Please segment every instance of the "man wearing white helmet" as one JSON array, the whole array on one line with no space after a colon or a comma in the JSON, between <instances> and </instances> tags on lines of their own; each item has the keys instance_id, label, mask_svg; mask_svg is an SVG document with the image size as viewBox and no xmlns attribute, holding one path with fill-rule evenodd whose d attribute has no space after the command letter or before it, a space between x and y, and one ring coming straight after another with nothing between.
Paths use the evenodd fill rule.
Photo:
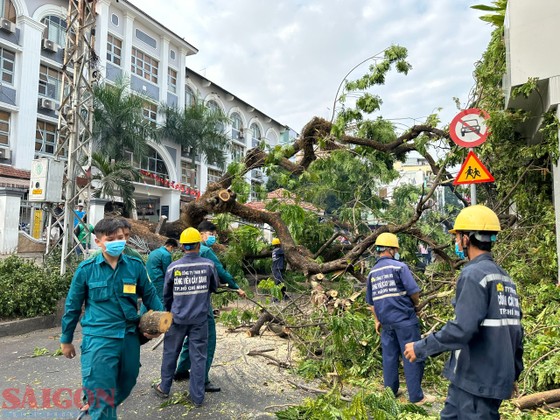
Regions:
<instances>
[{"instance_id":1,"label":"man wearing white helmet","mask_svg":"<svg viewBox=\"0 0 560 420\"><path fill-rule=\"evenodd\" d=\"M500 419L499 410L502 400L510 398L514 390L514 384L523 369L523 330L521 324L521 310L515 284L509 276L492 258L491 249L497 234L501 229L498 217L492 210L482 205L476 205L465 208L460 212L450 233L454 234L459 254L463 253L469 260L463 269L457 283L456 295L453 303L455 310L455 319L447 322L441 330L421 340L406 344L405 355L411 362L424 360L429 356L446 351L452 352L443 374L450 382L445 406L441 413L441 419Z\"/></svg>"},{"instance_id":2,"label":"man wearing white helmet","mask_svg":"<svg viewBox=\"0 0 560 420\"><path fill-rule=\"evenodd\" d=\"M419 322L416 313L416 308L419 303L419 288L406 264L399 261L399 245L397 236L391 233L382 233L377 238L375 244L379 257L368 276L366 288L366 301L369 305L374 316L376 332L381 335L384 387L390 387L396 396L399 389L399 360L404 350L405 343L420 339ZM433 401L433 397L424 395L421 386L424 368L424 363L410 363L402 356L406 381L410 402L420 404Z\"/></svg>"}]
</instances>

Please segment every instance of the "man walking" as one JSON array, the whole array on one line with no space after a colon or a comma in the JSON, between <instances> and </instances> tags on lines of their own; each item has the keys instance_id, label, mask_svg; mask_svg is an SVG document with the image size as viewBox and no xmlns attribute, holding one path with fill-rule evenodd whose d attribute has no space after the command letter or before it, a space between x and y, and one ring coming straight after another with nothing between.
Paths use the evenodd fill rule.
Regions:
<instances>
[{"instance_id":1,"label":"man walking","mask_svg":"<svg viewBox=\"0 0 560 420\"><path fill-rule=\"evenodd\" d=\"M211 260L215 266L221 283L226 283L230 289L236 290L240 297L245 297L245 292L238 286L233 277L224 267L214 252L212 247L216 242L217 227L209 221L203 221L198 226L198 230L201 235L202 243L200 247L200 256ZM206 366L205 387L205 392L220 392L221 388L213 384L209 378L209 373L214 357L216 346L216 326L212 306L209 304L208 317L208 341ZM189 370L191 366L189 354L189 339L187 338L184 343L182 351L180 355L175 374L174 379L178 381L189 379Z\"/></svg>"},{"instance_id":2,"label":"man walking","mask_svg":"<svg viewBox=\"0 0 560 420\"><path fill-rule=\"evenodd\" d=\"M444 371L444 376L450 380L446 402L440 419L500 419L499 410L502 400L511 398L515 382L523 369L523 330L521 324L521 311L515 284L509 276L492 258L491 249L497 234L501 229L498 217L492 210L482 205L474 205L463 209L459 214L450 233L454 234L459 253L463 252L470 260L464 267L458 280L454 303L455 319L449 322L439 331L423 339L406 344L405 356L411 362L424 360L429 356L446 351L452 352Z\"/></svg>"},{"instance_id":3,"label":"man walking","mask_svg":"<svg viewBox=\"0 0 560 420\"><path fill-rule=\"evenodd\" d=\"M164 339L163 359L161 369L161 382L153 386L157 395L162 398L168 398L177 362L185 338L189 336L189 351L191 367L191 378L189 386L190 398L195 407L203 404L205 388L205 373L208 339L208 312L210 304L210 292L216 292L218 285L218 276L212 261L199 256L201 237L199 231L193 228L188 228L181 233L180 240L184 250L185 256L171 264L166 271L164 290L164 303L166 310L171 311L173 318L173 322Z\"/></svg>"},{"instance_id":4,"label":"man walking","mask_svg":"<svg viewBox=\"0 0 560 420\"><path fill-rule=\"evenodd\" d=\"M420 290L406 264L399 261L399 245L397 236L391 233L382 233L377 238L375 244L379 257L368 276L366 291L366 301L370 306L375 319L375 328L377 333L381 333L381 340L384 386L390 388L396 396L399 389L399 379L398 375L399 359L404 349L405 343L420 339L419 322L415 310L419 303L419 294ZM424 395L421 386L424 369L424 363L413 364L403 358L404 371L410 402L420 404L433 401L433 397Z\"/></svg>"},{"instance_id":5,"label":"man walking","mask_svg":"<svg viewBox=\"0 0 560 420\"><path fill-rule=\"evenodd\" d=\"M98 222L94 229L96 243L101 249L101 253L81 263L75 273L66 299L65 312L62 318L62 333L60 338L62 353L69 359L76 357L76 351L72 343L75 329L85 303L85 311L81 320L83 337L81 347L81 365L84 393L88 400L82 414L87 410L93 419L116 419L116 409L129 395L136 383L140 365L140 346L137 328L139 317L137 309L137 300L139 296L148 308L157 311L163 310L163 306L157 296L157 292L147 277L145 267L140 260L122 254L125 245L125 241L121 223L117 220L105 218Z\"/></svg>"}]
</instances>

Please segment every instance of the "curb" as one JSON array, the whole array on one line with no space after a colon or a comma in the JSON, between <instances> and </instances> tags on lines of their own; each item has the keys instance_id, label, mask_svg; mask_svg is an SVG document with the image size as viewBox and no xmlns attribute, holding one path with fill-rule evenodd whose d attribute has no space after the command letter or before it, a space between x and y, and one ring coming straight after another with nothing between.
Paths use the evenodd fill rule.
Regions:
<instances>
[{"instance_id":1,"label":"curb","mask_svg":"<svg viewBox=\"0 0 560 420\"><path fill-rule=\"evenodd\" d=\"M51 314L53 315L42 316L18 320L4 322L0 323L0 337L12 336L25 334L36 330L53 328L61 325L61 317L57 314Z\"/></svg>"}]
</instances>

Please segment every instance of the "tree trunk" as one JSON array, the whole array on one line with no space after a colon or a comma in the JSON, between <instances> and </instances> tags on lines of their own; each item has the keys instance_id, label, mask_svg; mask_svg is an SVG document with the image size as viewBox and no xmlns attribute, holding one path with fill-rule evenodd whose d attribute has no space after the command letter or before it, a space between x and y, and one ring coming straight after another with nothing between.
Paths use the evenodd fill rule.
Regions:
<instances>
[{"instance_id":1,"label":"tree trunk","mask_svg":"<svg viewBox=\"0 0 560 420\"><path fill-rule=\"evenodd\" d=\"M270 321L274 318L271 314L267 312L263 312L259 318L253 326L247 331L247 335L250 337L254 337L260 335L260 330L265 323Z\"/></svg>"},{"instance_id":2,"label":"tree trunk","mask_svg":"<svg viewBox=\"0 0 560 420\"><path fill-rule=\"evenodd\" d=\"M546 404L555 403L560 401L560 389L556 389L554 390L546 391L533 394L522 397L515 400L514 403L519 409L529 409L537 407L541 405Z\"/></svg>"},{"instance_id":3,"label":"tree trunk","mask_svg":"<svg viewBox=\"0 0 560 420\"><path fill-rule=\"evenodd\" d=\"M140 320L139 327L140 332L149 334L153 334L164 333L168 331L172 323L172 315L170 312L158 311L154 311L150 310L142 316Z\"/></svg>"}]
</instances>

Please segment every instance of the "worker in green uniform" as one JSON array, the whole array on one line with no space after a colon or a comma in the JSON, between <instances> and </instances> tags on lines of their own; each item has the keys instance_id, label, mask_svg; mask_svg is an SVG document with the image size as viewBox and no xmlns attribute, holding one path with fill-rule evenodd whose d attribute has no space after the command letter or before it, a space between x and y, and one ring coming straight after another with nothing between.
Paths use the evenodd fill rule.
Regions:
<instances>
[{"instance_id":1,"label":"worker in green uniform","mask_svg":"<svg viewBox=\"0 0 560 420\"><path fill-rule=\"evenodd\" d=\"M118 218L113 218L112 220L118 221L120 224L123 232L124 238L127 243L130 236L131 229L131 225L129 221L124 218L120 217ZM128 256L132 256L137 258L144 262L142 255L137 251L131 247L127 244L125 244L123 254ZM90 258L94 258L102 252L99 248L98 250L94 252Z\"/></svg>"},{"instance_id":2,"label":"worker in green uniform","mask_svg":"<svg viewBox=\"0 0 560 420\"><path fill-rule=\"evenodd\" d=\"M149 278L152 282L156 289L161 302L163 303L163 293L165 274L168 267L172 261L172 252L178 247L178 243L176 239L170 238L166 240L164 245L156 249L149 254L146 266ZM147 312L147 308L142 304L140 314L141 315Z\"/></svg>"},{"instance_id":3,"label":"worker in green uniform","mask_svg":"<svg viewBox=\"0 0 560 420\"><path fill-rule=\"evenodd\" d=\"M211 260L214 264L218 274L221 283L227 283L228 287L235 290L242 299L246 294L237 284L234 280L232 275L226 270L212 249L212 247L216 242L216 238L217 228L211 221L204 221L199 224L197 228L201 235L202 241L200 248L200 256ZM216 346L216 328L212 305L210 305L208 315L208 341L206 367L205 388L205 392L220 392L221 388L213 384L209 379L209 373L214 357ZM185 380L189 378L190 360L188 342L188 337L184 343L179 359L174 377L175 381Z\"/></svg>"},{"instance_id":4,"label":"worker in green uniform","mask_svg":"<svg viewBox=\"0 0 560 420\"><path fill-rule=\"evenodd\" d=\"M126 243L120 220L106 218L98 222L94 228L95 242L101 249L101 253L81 263L75 273L66 299L65 310L62 320L61 348L64 356L71 359L76 356L76 351L72 343L75 329L85 303L85 310L81 321L82 329L81 360L82 382L87 403L86 407L92 419L116 419L116 409L128 396L135 385L140 366L140 344L137 330L139 319L137 308L137 300L139 296L148 308L157 311L163 311L163 306L157 295L157 291L148 278L145 267L140 259L122 254ZM146 338L156 338L147 334Z\"/></svg>"}]
</instances>

